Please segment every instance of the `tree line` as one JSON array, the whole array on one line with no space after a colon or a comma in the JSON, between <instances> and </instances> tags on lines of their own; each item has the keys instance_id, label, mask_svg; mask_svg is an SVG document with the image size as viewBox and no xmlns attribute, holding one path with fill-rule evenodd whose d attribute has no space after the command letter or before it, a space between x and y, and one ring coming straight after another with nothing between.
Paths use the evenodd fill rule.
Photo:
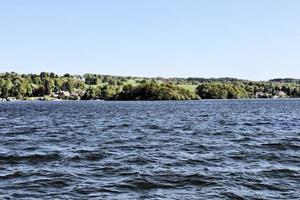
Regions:
<instances>
[{"instance_id":1,"label":"tree line","mask_svg":"<svg viewBox=\"0 0 300 200\"><path fill-rule=\"evenodd\" d=\"M12 72L10 73L0 73L0 99L6 99L12 97L19 99L28 99L32 97L43 97L63 99L74 99L91 100L95 99L112 100L186 100L207 99L229 99L252 98L272 98L277 97L286 98L291 97L296 98L300 97L300 79L274 79L267 81L253 81L230 78L213 78L209 79L201 78L153 78L114 76L107 75L87 74L82 76L66 74L62 76L52 73L42 72L39 74L19 74ZM184 86L189 86L189 90Z\"/></svg>"},{"instance_id":2,"label":"tree line","mask_svg":"<svg viewBox=\"0 0 300 200\"><path fill-rule=\"evenodd\" d=\"M86 92L82 98L84 100L98 99L109 100L195 100L200 98L196 93L176 85L170 84L158 83L154 81L143 83L136 86L130 84L124 85L121 87L111 85L107 85L95 87L91 87L91 86L87 88Z\"/></svg>"}]
</instances>

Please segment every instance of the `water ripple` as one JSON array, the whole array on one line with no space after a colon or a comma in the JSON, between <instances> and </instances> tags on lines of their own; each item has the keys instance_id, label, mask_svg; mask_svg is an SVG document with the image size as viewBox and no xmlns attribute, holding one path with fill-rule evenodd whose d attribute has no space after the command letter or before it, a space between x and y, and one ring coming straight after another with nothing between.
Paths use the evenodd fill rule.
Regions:
<instances>
[{"instance_id":1,"label":"water ripple","mask_svg":"<svg viewBox=\"0 0 300 200\"><path fill-rule=\"evenodd\" d=\"M80 102L0 102L0 199L200 199L300 199L300 100L204 100L198 101L174 102L170 101L162 102Z\"/></svg>"}]
</instances>

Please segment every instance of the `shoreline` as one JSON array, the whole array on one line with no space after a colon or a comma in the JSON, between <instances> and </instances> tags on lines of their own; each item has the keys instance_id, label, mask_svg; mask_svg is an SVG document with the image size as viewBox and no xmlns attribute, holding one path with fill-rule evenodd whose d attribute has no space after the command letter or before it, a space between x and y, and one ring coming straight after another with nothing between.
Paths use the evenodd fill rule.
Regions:
<instances>
[{"instance_id":1,"label":"shoreline","mask_svg":"<svg viewBox=\"0 0 300 200\"><path fill-rule=\"evenodd\" d=\"M257 99L270 98L274 99L281 98L300 98L300 79L276 79L263 82L243 80L232 78L212 78L210 79L196 78L145 78L114 76L101 75L97 74L73 75L67 74L60 76L54 73L41 72L40 74L19 74L11 72L12 73L0 73L0 101L15 101L19 100L36 101L59 101L67 99L70 100L115 100L119 101L138 100L187 100L210 99Z\"/></svg>"},{"instance_id":2,"label":"shoreline","mask_svg":"<svg viewBox=\"0 0 300 200\"><path fill-rule=\"evenodd\" d=\"M76 102L80 101L82 102L86 101L101 102L114 102L112 101L119 102L127 102L132 101L136 102L149 101L172 101L176 102L187 101L229 101L227 100L233 101L240 100L238 101L260 100L300 100L300 98L241 98L239 99L201 99L181 100L161 100L157 99L141 100L133 100L135 99L129 100L115 100L117 99L111 100L91 99L90 100L76 99L77 100L71 99L28 99L22 100L18 99L14 100L0 99L0 102L68 102L68 101L72 102Z\"/></svg>"}]
</instances>

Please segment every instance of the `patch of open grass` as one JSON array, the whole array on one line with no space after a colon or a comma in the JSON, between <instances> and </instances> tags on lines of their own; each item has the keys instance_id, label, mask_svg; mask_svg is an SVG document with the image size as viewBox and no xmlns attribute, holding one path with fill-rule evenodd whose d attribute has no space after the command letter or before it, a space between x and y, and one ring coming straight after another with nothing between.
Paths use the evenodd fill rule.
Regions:
<instances>
[{"instance_id":1,"label":"patch of open grass","mask_svg":"<svg viewBox=\"0 0 300 200\"><path fill-rule=\"evenodd\" d=\"M198 85L178 85L178 86L191 91L191 92L195 92L196 89Z\"/></svg>"}]
</instances>

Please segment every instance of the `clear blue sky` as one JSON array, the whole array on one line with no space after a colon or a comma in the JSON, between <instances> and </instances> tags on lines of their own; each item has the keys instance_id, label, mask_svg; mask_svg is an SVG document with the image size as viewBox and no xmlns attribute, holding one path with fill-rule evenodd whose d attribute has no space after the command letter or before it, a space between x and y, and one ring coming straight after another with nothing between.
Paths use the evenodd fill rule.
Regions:
<instances>
[{"instance_id":1,"label":"clear blue sky","mask_svg":"<svg viewBox=\"0 0 300 200\"><path fill-rule=\"evenodd\" d=\"M289 77L300 78L300 0L294 0L86 0L1 0L0 5L0 72L13 71L23 73L37 73L41 71L51 71L61 74L68 72L73 74L94 73L120 75L147 76L180 77L233 77L260 80L278 77Z\"/></svg>"}]
</instances>

